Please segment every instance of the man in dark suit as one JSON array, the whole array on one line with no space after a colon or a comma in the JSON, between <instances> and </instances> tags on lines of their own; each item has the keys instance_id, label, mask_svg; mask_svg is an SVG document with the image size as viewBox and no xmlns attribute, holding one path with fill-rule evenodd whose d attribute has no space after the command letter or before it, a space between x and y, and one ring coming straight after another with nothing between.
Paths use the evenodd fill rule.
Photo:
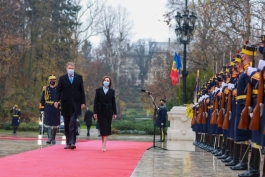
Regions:
<instances>
[{"instance_id":1,"label":"man in dark suit","mask_svg":"<svg viewBox=\"0 0 265 177\"><path fill-rule=\"evenodd\" d=\"M87 111L85 112L84 121L86 123L87 129L87 136L90 136L90 128L92 124L92 122L93 112L90 110L89 109L87 106Z\"/></svg>"},{"instance_id":2,"label":"man in dark suit","mask_svg":"<svg viewBox=\"0 0 265 177\"><path fill-rule=\"evenodd\" d=\"M66 145L64 149L74 149L77 147L75 146L76 140L76 120L79 115L81 115L81 109L83 109L84 108L86 103L82 76L74 72L74 63L72 62L68 62L66 66L67 74L60 77L59 80L57 88L56 86L55 97L54 105L57 109L58 105L58 103L61 99L61 113L64 117L65 132L66 138Z\"/></svg>"}]
</instances>

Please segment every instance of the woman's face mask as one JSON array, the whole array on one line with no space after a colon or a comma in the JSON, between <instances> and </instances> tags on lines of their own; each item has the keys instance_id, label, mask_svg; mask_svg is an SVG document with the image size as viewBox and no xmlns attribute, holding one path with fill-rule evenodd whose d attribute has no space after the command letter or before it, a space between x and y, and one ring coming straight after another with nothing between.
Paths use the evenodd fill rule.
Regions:
<instances>
[{"instance_id":1,"label":"woman's face mask","mask_svg":"<svg viewBox=\"0 0 265 177\"><path fill-rule=\"evenodd\" d=\"M108 81L104 81L103 84L105 87L108 87L110 83Z\"/></svg>"}]
</instances>

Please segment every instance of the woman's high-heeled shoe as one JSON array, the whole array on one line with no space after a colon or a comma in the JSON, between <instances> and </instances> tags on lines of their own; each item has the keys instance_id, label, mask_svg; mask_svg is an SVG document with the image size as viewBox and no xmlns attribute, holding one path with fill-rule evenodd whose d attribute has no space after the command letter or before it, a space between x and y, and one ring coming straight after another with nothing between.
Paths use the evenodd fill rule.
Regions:
<instances>
[{"instance_id":1,"label":"woman's high-heeled shoe","mask_svg":"<svg viewBox=\"0 0 265 177\"><path fill-rule=\"evenodd\" d=\"M107 144L103 143L103 147L102 151L105 152L106 150L106 145Z\"/></svg>"}]
</instances>

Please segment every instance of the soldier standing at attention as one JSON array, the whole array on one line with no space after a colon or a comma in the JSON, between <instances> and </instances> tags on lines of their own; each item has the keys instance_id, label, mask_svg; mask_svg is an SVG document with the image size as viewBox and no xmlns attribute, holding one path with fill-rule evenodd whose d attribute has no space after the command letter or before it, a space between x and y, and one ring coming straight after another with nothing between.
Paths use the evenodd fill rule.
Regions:
<instances>
[{"instance_id":1,"label":"soldier standing at attention","mask_svg":"<svg viewBox=\"0 0 265 177\"><path fill-rule=\"evenodd\" d=\"M246 97L247 99L247 94L248 90L252 92L251 88L248 87L249 79L250 79L247 73L249 67L252 66L252 58L253 52L255 56L257 48L255 48L251 45L248 44L248 40L246 42L242 49L241 62L243 66L243 70L244 70L240 75L237 82L237 91L236 102L237 100L236 109L235 124L234 135L234 139L237 144L241 144L240 158L240 162L236 165L231 167L232 170L247 170L248 168L249 147L249 143L248 143L251 138L251 131L247 129L243 129L239 126L240 124L240 120L243 115L247 117L247 119L251 119L248 116L243 114L246 114L241 112L246 109L244 109L247 102Z\"/></svg>"},{"instance_id":2,"label":"soldier standing at attention","mask_svg":"<svg viewBox=\"0 0 265 177\"><path fill-rule=\"evenodd\" d=\"M16 134L17 129L19 125L19 122L21 114L20 109L19 110L17 105L14 105L14 106L10 112L11 114L13 113L12 119L12 123L11 126L13 126L13 133Z\"/></svg>"},{"instance_id":3,"label":"soldier standing at attention","mask_svg":"<svg viewBox=\"0 0 265 177\"><path fill-rule=\"evenodd\" d=\"M44 86L43 89L40 101L40 110L41 114L44 114L44 123L47 127L47 129L48 139L46 143L49 144L56 144L55 138L57 130L57 128L60 124L60 112L59 108L55 108L54 105L54 101L56 85L56 78L53 73L48 79L49 80L49 84L48 86Z\"/></svg>"},{"instance_id":4,"label":"soldier standing at attention","mask_svg":"<svg viewBox=\"0 0 265 177\"><path fill-rule=\"evenodd\" d=\"M165 135L166 119L167 114L166 103L165 105L166 101L163 99L160 100L161 104L158 110L158 115L156 120L156 124L154 124L158 127L160 127L160 138L159 142L164 142L165 140Z\"/></svg>"}]
</instances>

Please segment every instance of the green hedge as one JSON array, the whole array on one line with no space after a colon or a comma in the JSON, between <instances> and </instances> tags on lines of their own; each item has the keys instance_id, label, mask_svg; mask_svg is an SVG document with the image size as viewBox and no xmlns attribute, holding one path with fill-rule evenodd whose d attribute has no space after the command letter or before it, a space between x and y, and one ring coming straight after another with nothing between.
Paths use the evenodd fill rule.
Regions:
<instances>
[{"instance_id":1,"label":"green hedge","mask_svg":"<svg viewBox=\"0 0 265 177\"><path fill-rule=\"evenodd\" d=\"M126 120L117 120L112 122L112 133L123 134L145 134L152 135L154 130L154 122L151 120L134 121ZM156 134L159 134L159 128L156 128Z\"/></svg>"},{"instance_id":2,"label":"green hedge","mask_svg":"<svg viewBox=\"0 0 265 177\"><path fill-rule=\"evenodd\" d=\"M25 123L27 122L24 122L20 123L18 130L19 129L21 131L37 131L39 127L39 124L37 122L33 122ZM2 128L6 130L10 130L14 128L12 127L10 122L7 122L3 124Z\"/></svg>"}]
</instances>

